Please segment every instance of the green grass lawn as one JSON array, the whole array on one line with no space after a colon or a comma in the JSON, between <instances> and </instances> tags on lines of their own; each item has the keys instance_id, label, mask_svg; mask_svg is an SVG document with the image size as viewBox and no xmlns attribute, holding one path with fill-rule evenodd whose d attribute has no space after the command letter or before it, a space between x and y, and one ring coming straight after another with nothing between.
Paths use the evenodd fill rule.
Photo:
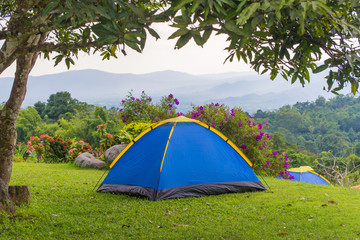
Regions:
<instances>
[{"instance_id":1,"label":"green grass lawn","mask_svg":"<svg viewBox=\"0 0 360 240\"><path fill-rule=\"evenodd\" d=\"M71 164L53 164L31 163L14 163L11 185L29 185L32 195L32 200L31 204L18 207L16 217L0 216L0 239L163 239L360 239L360 191L355 189L314 185L269 178L265 178L272 190L262 192L220 195L197 198L191 198L156 201L122 195L115 195L104 193L98 193L92 190L104 171L88 169L81 169Z\"/></svg>"}]
</instances>

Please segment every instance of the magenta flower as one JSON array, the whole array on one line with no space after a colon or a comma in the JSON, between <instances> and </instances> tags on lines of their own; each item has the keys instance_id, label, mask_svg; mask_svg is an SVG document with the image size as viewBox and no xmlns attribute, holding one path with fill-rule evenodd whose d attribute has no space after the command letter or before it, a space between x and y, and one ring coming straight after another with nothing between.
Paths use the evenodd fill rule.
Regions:
<instances>
[{"instance_id":1,"label":"magenta flower","mask_svg":"<svg viewBox=\"0 0 360 240\"><path fill-rule=\"evenodd\" d=\"M167 105L170 107L168 108L172 108L172 104Z\"/></svg>"},{"instance_id":2,"label":"magenta flower","mask_svg":"<svg viewBox=\"0 0 360 240\"><path fill-rule=\"evenodd\" d=\"M179 105L179 103L178 99L175 98L174 101L176 105Z\"/></svg>"}]
</instances>

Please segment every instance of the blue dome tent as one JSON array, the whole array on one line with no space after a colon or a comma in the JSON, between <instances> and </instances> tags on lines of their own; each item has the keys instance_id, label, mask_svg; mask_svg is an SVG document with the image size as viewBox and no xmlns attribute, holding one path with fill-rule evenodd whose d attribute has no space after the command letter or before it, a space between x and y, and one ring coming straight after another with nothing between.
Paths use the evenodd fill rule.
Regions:
<instances>
[{"instance_id":1,"label":"blue dome tent","mask_svg":"<svg viewBox=\"0 0 360 240\"><path fill-rule=\"evenodd\" d=\"M176 118L166 120L158 123L143 132L128 145L111 164L109 173L96 191L101 192L122 193L147 197L153 200L199 196L229 193L267 190L255 174L252 168L252 164L244 154L227 138L217 130L199 121L181 116Z\"/></svg>"},{"instance_id":2,"label":"blue dome tent","mask_svg":"<svg viewBox=\"0 0 360 240\"><path fill-rule=\"evenodd\" d=\"M293 168L286 170L295 178L290 180L295 181L297 181L315 184L322 185L331 185L331 183L325 178L319 174L315 172L314 171L311 167L307 166L302 166L298 168ZM277 177L280 179L281 179L281 177Z\"/></svg>"}]
</instances>

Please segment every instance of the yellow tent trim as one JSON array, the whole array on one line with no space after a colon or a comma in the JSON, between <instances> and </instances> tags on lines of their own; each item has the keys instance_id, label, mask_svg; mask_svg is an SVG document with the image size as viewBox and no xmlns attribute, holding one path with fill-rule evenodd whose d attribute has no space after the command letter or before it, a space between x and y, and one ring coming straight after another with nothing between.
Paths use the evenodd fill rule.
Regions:
<instances>
[{"instance_id":1,"label":"yellow tent trim","mask_svg":"<svg viewBox=\"0 0 360 240\"><path fill-rule=\"evenodd\" d=\"M172 118L161 121L160 123L165 122L163 123L174 122L193 122L200 123L198 122L202 123L199 120L193 119L188 118L184 116L180 116L178 117Z\"/></svg>"},{"instance_id":2,"label":"yellow tent trim","mask_svg":"<svg viewBox=\"0 0 360 240\"><path fill-rule=\"evenodd\" d=\"M164 120L154 124L154 125L144 131L140 134L130 143L127 146L114 160L110 166L110 168L112 168L125 152L139 139L147 133L152 130L162 125L170 122L174 122L175 123L171 131L165 151L162 162L161 167L162 169L162 166L166 152L167 147L174 128L177 122L193 122L198 124L206 128L207 128L216 134L229 144L234 150L240 154L249 165L251 168L253 165L251 162L247 157L232 141L217 130L198 120L188 118L184 116L180 116L178 117L172 118Z\"/></svg>"},{"instance_id":3,"label":"yellow tent trim","mask_svg":"<svg viewBox=\"0 0 360 240\"><path fill-rule=\"evenodd\" d=\"M176 122L175 122L170 132L167 143L165 149L162 160L160 170L161 173L163 165L167 150L169 143L170 140L174 129L176 124Z\"/></svg>"},{"instance_id":4,"label":"yellow tent trim","mask_svg":"<svg viewBox=\"0 0 360 240\"><path fill-rule=\"evenodd\" d=\"M313 171L309 170L309 172L311 172L315 174L316 175L317 175L322 178L332 186L333 186L326 178L319 174Z\"/></svg>"},{"instance_id":5,"label":"yellow tent trim","mask_svg":"<svg viewBox=\"0 0 360 240\"><path fill-rule=\"evenodd\" d=\"M298 168L293 168L286 170L288 171L297 172L301 172L314 171L314 169L308 166L302 166Z\"/></svg>"}]
</instances>

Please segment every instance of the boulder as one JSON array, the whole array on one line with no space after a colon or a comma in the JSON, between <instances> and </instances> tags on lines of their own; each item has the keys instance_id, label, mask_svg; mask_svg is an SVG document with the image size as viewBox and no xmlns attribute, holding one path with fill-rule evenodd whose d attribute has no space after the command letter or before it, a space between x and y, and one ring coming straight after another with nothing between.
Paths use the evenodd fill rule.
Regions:
<instances>
[{"instance_id":1,"label":"boulder","mask_svg":"<svg viewBox=\"0 0 360 240\"><path fill-rule=\"evenodd\" d=\"M80 154L75 160L75 164L81 167L88 168L95 168L100 169L104 168L106 164L103 161L99 160L92 155L91 153L87 152Z\"/></svg>"},{"instance_id":2,"label":"boulder","mask_svg":"<svg viewBox=\"0 0 360 240\"><path fill-rule=\"evenodd\" d=\"M28 204L29 204L31 199L31 195L30 190L28 186L20 185L10 185L8 189L9 194L11 199L15 205Z\"/></svg>"},{"instance_id":3,"label":"boulder","mask_svg":"<svg viewBox=\"0 0 360 240\"><path fill-rule=\"evenodd\" d=\"M105 151L104 156L106 161L111 164L116 157L120 154L122 150L124 150L127 145L125 144L119 144L111 147Z\"/></svg>"}]
</instances>

